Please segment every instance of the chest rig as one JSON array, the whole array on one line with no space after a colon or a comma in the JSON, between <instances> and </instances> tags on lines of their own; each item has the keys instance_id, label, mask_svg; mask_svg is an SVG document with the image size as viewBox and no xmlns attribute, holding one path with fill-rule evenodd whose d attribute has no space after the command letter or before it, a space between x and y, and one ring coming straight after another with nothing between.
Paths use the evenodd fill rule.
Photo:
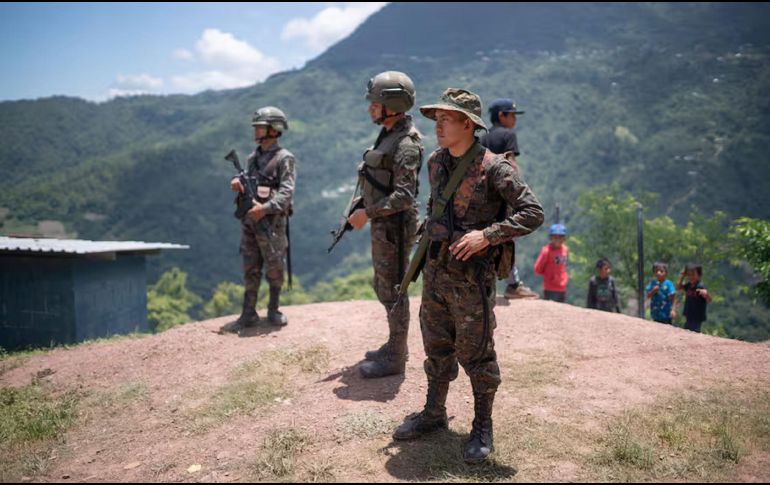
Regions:
<instances>
[{"instance_id":1,"label":"chest rig","mask_svg":"<svg viewBox=\"0 0 770 485\"><path fill-rule=\"evenodd\" d=\"M393 131L381 134L374 146L365 151L363 160L359 166L359 174L362 185L362 193L365 207L372 206L382 199L389 196L394 190L395 153L399 144L404 138L409 137L419 146L421 135L410 121L398 125Z\"/></svg>"}]
</instances>

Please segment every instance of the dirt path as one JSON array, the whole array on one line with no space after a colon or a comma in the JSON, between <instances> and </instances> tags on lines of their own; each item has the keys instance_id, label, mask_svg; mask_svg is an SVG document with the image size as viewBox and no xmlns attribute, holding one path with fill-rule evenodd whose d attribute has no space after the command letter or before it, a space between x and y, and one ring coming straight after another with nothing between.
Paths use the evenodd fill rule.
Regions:
<instances>
[{"instance_id":1,"label":"dirt path","mask_svg":"<svg viewBox=\"0 0 770 485\"><path fill-rule=\"evenodd\" d=\"M425 393L424 359L418 321L418 302L413 299L409 359L406 376L364 382L354 368L366 350L376 348L387 337L383 311L377 302L349 302L317 304L285 308L290 325L277 331L259 327L246 338L216 333L231 317L190 324L147 338L97 343L37 356L0 376L1 385L25 386L39 373L54 391L77 389L91 397L79 423L69 432L40 481L59 481L63 478L80 481L244 481L258 476L264 440L272 430L300 429L308 439L302 455L303 471L300 480L382 481L427 479L414 471L425 449L393 449L387 432L407 414L422 409ZM578 480L586 478L582 463L552 460L535 446L528 448L528 422L538 422L538 433L548 429L590 433L599 431L609 418L676 393L694 394L730 382L741 387L770 389L770 347L697 334L650 322L543 301L517 301L497 306L496 344L504 378L495 406L495 423L516 422L521 434L516 437L516 480ZM237 413L204 428L196 420L213 395L230 384L244 364L279 352L311 348L329 350L328 368L318 372L282 371L280 367L263 367L267 373L279 369L283 395L247 414ZM463 373L451 387L447 408L451 418L449 442L468 432L472 418L472 399L468 379ZM351 429L360 418L376 429L370 436ZM759 468L740 479L770 480L768 469ZM200 464L200 471L187 468Z\"/></svg>"}]
</instances>

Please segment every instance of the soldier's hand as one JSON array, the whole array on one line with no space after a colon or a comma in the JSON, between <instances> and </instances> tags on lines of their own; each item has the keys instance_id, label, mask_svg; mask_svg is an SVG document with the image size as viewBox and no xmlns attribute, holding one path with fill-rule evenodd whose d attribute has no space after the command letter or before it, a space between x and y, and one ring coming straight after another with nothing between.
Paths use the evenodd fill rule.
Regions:
<instances>
[{"instance_id":1,"label":"soldier's hand","mask_svg":"<svg viewBox=\"0 0 770 485\"><path fill-rule=\"evenodd\" d=\"M263 205L256 201L252 199L254 205L249 211L247 215L257 221L261 220L266 215L264 211Z\"/></svg>"},{"instance_id":2,"label":"soldier's hand","mask_svg":"<svg viewBox=\"0 0 770 485\"><path fill-rule=\"evenodd\" d=\"M366 213L366 209L357 209L348 219L348 221L354 229L360 229L365 226L369 219Z\"/></svg>"},{"instance_id":3,"label":"soldier's hand","mask_svg":"<svg viewBox=\"0 0 770 485\"><path fill-rule=\"evenodd\" d=\"M244 193L245 190L243 186L238 178L235 178L231 180L231 189L233 192L237 192Z\"/></svg>"},{"instance_id":4,"label":"soldier's hand","mask_svg":"<svg viewBox=\"0 0 770 485\"><path fill-rule=\"evenodd\" d=\"M489 242L484 235L483 231L479 230L475 230L469 232L464 235L457 241L450 246L449 250L458 260L465 261L475 254L489 246Z\"/></svg>"}]
</instances>

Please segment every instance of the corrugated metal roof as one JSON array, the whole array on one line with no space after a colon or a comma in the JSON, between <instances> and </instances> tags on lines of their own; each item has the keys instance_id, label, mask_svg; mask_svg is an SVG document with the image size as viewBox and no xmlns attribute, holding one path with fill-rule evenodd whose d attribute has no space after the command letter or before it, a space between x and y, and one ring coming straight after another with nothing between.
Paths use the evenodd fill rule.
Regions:
<instances>
[{"instance_id":1,"label":"corrugated metal roof","mask_svg":"<svg viewBox=\"0 0 770 485\"><path fill-rule=\"evenodd\" d=\"M128 252L150 252L165 249L189 249L189 245L184 245L168 243L153 243L134 241L106 241L72 240L40 238L20 238L0 236L0 253L52 253L85 255L94 254Z\"/></svg>"}]
</instances>

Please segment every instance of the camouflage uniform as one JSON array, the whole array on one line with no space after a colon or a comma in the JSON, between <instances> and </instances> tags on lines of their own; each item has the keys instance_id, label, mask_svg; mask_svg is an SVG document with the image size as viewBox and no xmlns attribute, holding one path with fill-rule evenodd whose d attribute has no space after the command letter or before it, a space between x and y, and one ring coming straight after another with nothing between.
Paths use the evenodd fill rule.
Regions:
<instances>
[{"instance_id":1,"label":"camouflage uniform","mask_svg":"<svg viewBox=\"0 0 770 485\"><path fill-rule=\"evenodd\" d=\"M271 198L263 206L266 216L258 221L248 216L242 219L242 230L240 247L243 263L245 290L244 307L255 308L258 300L258 294L263 268L270 288L272 300L274 292L280 293L284 278L284 259L287 249L287 221L291 208L295 182L295 160L290 151L280 148L277 143L263 152L260 146L248 157L248 175L256 177L257 185L271 188ZM265 173L266 168L275 157L279 158L275 161L273 173ZM277 311L277 300L274 304Z\"/></svg>"},{"instance_id":2,"label":"camouflage uniform","mask_svg":"<svg viewBox=\"0 0 770 485\"><path fill-rule=\"evenodd\" d=\"M519 176L512 160L482 147L477 138L463 157L454 158L446 148L437 149L429 158L428 165L431 192L425 236L430 240L423 272L423 289L420 321L426 358L424 366L428 379L427 401L423 412L409 417L394 433L395 440L414 439L428 432L448 426L445 404L450 382L458 376L458 362L469 376L473 390L475 416L470 438L465 444L464 459L469 462L483 462L492 450L492 407L496 390L500 383L500 372L494 347L494 332L495 276L510 270L509 264L496 263L510 248L512 238L529 234L543 223L543 210L535 196ZM477 127L486 128L480 117L481 103L477 95L464 90L450 88L445 91L439 104L424 106L419 109L427 118L436 119L436 110L463 112ZM482 231L489 245L466 261L457 260L449 250L450 245L470 231ZM451 175L464 156L476 154L441 215L437 217L431 215L434 201L440 200Z\"/></svg>"},{"instance_id":3,"label":"camouflage uniform","mask_svg":"<svg viewBox=\"0 0 770 485\"><path fill-rule=\"evenodd\" d=\"M403 273L409 264L409 256L415 240L417 214L416 203L418 175L422 160L421 136L414 126L411 117L407 115L387 132L384 127L373 147L366 153L360 169L364 206L371 225L372 257L374 272L373 286L379 300L384 306L388 314L389 340L376 359L387 358L385 350L406 358L406 342L410 318L408 298L402 298L397 308L393 308L397 298L395 288L401 281ZM373 151L383 155L378 163L378 155L372 156Z\"/></svg>"},{"instance_id":4,"label":"camouflage uniform","mask_svg":"<svg viewBox=\"0 0 770 485\"><path fill-rule=\"evenodd\" d=\"M455 259L448 250L449 245L465 233L474 230L482 230L491 246L486 252L491 256L495 246L531 232L542 223L542 208L530 189L520 179L511 163L504 157L483 149L472 163L441 220L428 222L427 231L431 244L423 276L423 292L420 318L426 355L425 369L429 380L450 381L457 377L459 361L471 379L474 389L483 392L494 392L501 381L497 363L493 338L496 270L490 257L476 257L465 263ZM452 157L446 149L439 149L431 155L428 164L431 188L429 211L433 200L440 195L459 159ZM488 338L484 339L484 305L481 298L482 290L487 302L489 326ZM501 221L499 215L506 211L507 205L514 209Z\"/></svg>"}]
</instances>

